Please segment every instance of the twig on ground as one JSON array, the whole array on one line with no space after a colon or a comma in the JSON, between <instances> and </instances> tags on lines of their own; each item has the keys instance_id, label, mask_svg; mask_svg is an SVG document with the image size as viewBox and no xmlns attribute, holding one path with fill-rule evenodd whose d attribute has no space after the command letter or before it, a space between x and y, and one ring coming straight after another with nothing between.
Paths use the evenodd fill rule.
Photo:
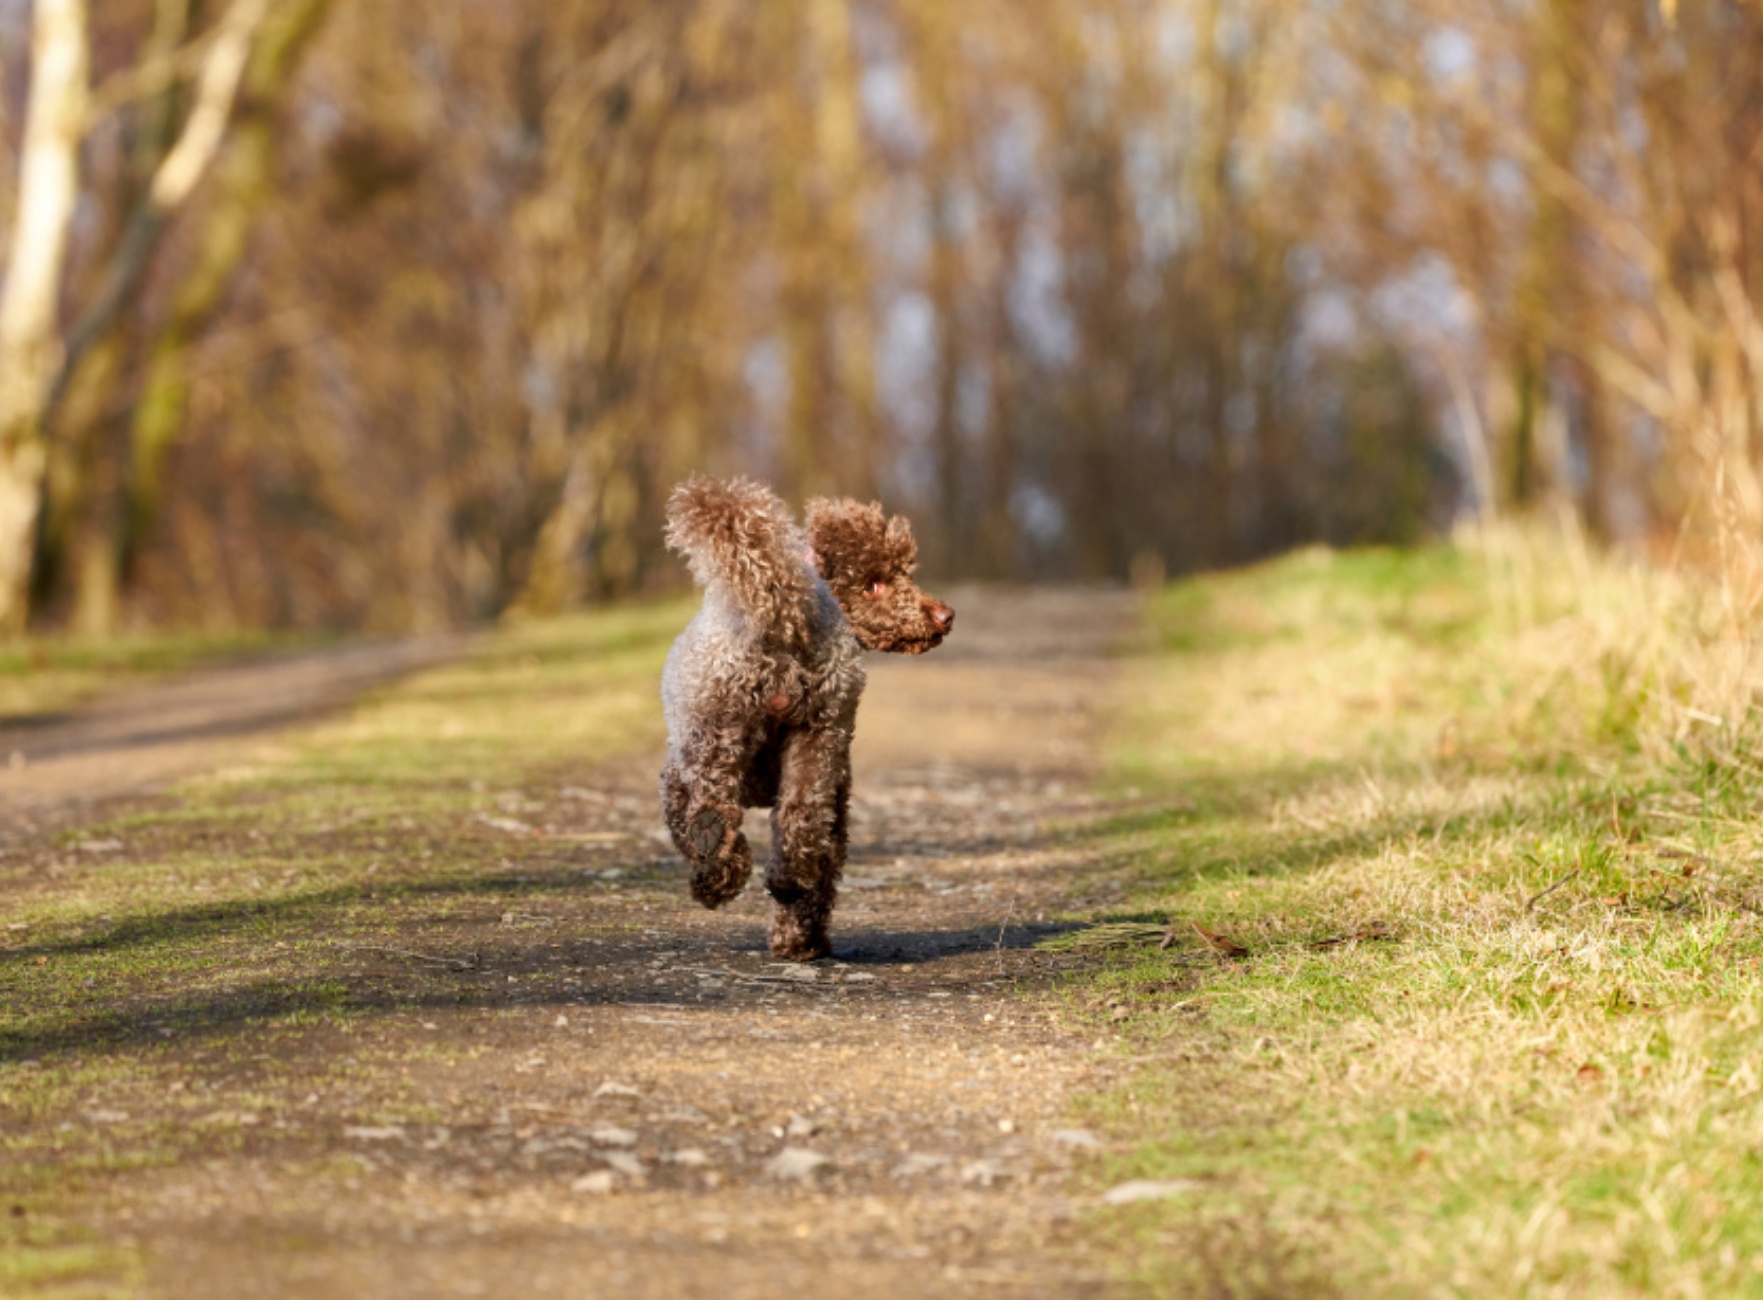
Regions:
<instances>
[{"instance_id":1,"label":"twig on ground","mask_svg":"<svg viewBox=\"0 0 1763 1300\"><path fill-rule=\"evenodd\" d=\"M822 981L816 977L798 977L751 975L719 968L706 968L691 966L675 966L668 969L673 972L702 975L729 980L736 983L758 985L771 985L822 990L840 987L840 983L835 981Z\"/></svg>"},{"instance_id":2,"label":"twig on ground","mask_svg":"<svg viewBox=\"0 0 1763 1300\"><path fill-rule=\"evenodd\" d=\"M391 947L350 943L341 941L332 941L331 946L341 949L402 957L433 965L459 970L476 970L480 964L479 955L474 953L469 959L465 959L435 956L414 951Z\"/></svg>"},{"instance_id":3,"label":"twig on ground","mask_svg":"<svg viewBox=\"0 0 1763 1300\"><path fill-rule=\"evenodd\" d=\"M1354 942L1388 940L1396 937L1384 922L1373 922L1357 932L1308 942L1304 946L1311 950L1319 950Z\"/></svg>"},{"instance_id":4,"label":"twig on ground","mask_svg":"<svg viewBox=\"0 0 1763 1300\"><path fill-rule=\"evenodd\" d=\"M1738 819L1717 815L1701 813L1688 813L1666 808L1650 807L1647 811L1649 816L1655 816L1673 820L1706 824L1716 824L1745 829L1750 829L1750 823Z\"/></svg>"},{"instance_id":5,"label":"twig on ground","mask_svg":"<svg viewBox=\"0 0 1763 1300\"><path fill-rule=\"evenodd\" d=\"M1526 901L1524 910L1528 911L1534 907L1537 902L1551 894L1578 876L1582 869L1577 867Z\"/></svg>"},{"instance_id":6,"label":"twig on ground","mask_svg":"<svg viewBox=\"0 0 1763 1300\"><path fill-rule=\"evenodd\" d=\"M1003 946L1007 928L1014 914L1017 900L1012 899L1002 922L1001 922L995 947L995 952L998 969L1000 976L1007 975L1003 952Z\"/></svg>"},{"instance_id":7,"label":"twig on ground","mask_svg":"<svg viewBox=\"0 0 1763 1300\"><path fill-rule=\"evenodd\" d=\"M1170 931L1167 925L1138 922L1105 922L1056 935L1042 941L1037 946L1045 950L1066 951L1128 947L1159 940Z\"/></svg>"},{"instance_id":8,"label":"twig on ground","mask_svg":"<svg viewBox=\"0 0 1763 1300\"><path fill-rule=\"evenodd\" d=\"M1191 920L1185 924L1202 941L1202 950L1188 953L1168 953L1168 959L1178 964L1190 965L1220 957L1239 960L1257 953L1261 955L1296 948L1322 950L1355 942L1396 941L1399 937L1387 922L1373 920L1354 932L1308 941L1296 940L1263 945L1252 950L1222 933L1210 930ZM1136 922L1116 922L1099 924L1045 941L1036 946L1046 949L1067 951L1128 948L1156 941L1159 951L1168 952L1182 932L1177 923L1165 926Z\"/></svg>"}]
</instances>

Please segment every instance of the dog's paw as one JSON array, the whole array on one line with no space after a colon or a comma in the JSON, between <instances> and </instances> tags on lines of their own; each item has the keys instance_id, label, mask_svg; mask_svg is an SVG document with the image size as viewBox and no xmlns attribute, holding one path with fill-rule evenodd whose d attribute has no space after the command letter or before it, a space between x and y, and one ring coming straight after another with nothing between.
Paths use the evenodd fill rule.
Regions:
<instances>
[{"instance_id":1,"label":"dog's paw","mask_svg":"<svg viewBox=\"0 0 1763 1300\"><path fill-rule=\"evenodd\" d=\"M831 945L824 923L807 922L788 908L779 906L776 910L769 938L769 948L772 955L780 960L799 961L813 961L830 955Z\"/></svg>"},{"instance_id":2,"label":"dog's paw","mask_svg":"<svg viewBox=\"0 0 1763 1300\"><path fill-rule=\"evenodd\" d=\"M832 952L832 940L823 937L818 944L808 944L794 938L787 940L778 940L774 938L770 944L772 955L780 961L818 961Z\"/></svg>"},{"instance_id":3,"label":"dog's paw","mask_svg":"<svg viewBox=\"0 0 1763 1300\"><path fill-rule=\"evenodd\" d=\"M737 855L732 855L728 860L705 863L696 867L691 875L690 890L693 900L707 909L716 909L738 897L745 887L750 871L750 863Z\"/></svg>"},{"instance_id":4,"label":"dog's paw","mask_svg":"<svg viewBox=\"0 0 1763 1300\"><path fill-rule=\"evenodd\" d=\"M687 839L694 856L701 861L714 858L722 846L727 832L727 824L722 814L715 809L706 807L701 809L690 819L687 829Z\"/></svg>"},{"instance_id":5,"label":"dog's paw","mask_svg":"<svg viewBox=\"0 0 1763 1300\"><path fill-rule=\"evenodd\" d=\"M744 837L730 823L726 815L715 808L705 807L694 814L687 823L685 847L693 863L690 888L693 899L706 908L715 909L733 900L744 890L752 870L751 852Z\"/></svg>"},{"instance_id":6,"label":"dog's paw","mask_svg":"<svg viewBox=\"0 0 1763 1300\"><path fill-rule=\"evenodd\" d=\"M823 937L814 942L796 938L781 939L774 936L769 945L771 955L780 960L808 962L818 960L831 954L831 941Z\"/></svg>"}]
</instances>

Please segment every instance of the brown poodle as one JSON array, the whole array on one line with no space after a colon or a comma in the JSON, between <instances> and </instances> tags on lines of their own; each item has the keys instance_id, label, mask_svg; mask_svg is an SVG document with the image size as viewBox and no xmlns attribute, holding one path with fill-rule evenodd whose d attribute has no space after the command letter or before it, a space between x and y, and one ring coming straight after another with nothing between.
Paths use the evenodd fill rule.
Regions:
<instances>
[{"instance_id":1,"label":"brown poodle","mask_svg":"<svg viewBox=\"0 0 1763 1300\"><path fill-rule=\"evenodd\" d=\"M753 857L740 825L745 807L772 808L773 856L764 881L775 903L770 950L781 958L811 960L829 953L828 925L846 853L851 741L864 680L863 649L919 654L938 645L953 625L954 610L920 591L912 580L917 550L908 521L850 500L811 500L801 529L775 494L751 480L694 478L674 490L669 502L666 541L684 557L705 594L703 606L672 647L663 673L662 696L670 738L661 783L663 811L675 844L692 865L691 893L700 904L713 909L736 897L747 884Z\"/></svg>"}]
</instances>

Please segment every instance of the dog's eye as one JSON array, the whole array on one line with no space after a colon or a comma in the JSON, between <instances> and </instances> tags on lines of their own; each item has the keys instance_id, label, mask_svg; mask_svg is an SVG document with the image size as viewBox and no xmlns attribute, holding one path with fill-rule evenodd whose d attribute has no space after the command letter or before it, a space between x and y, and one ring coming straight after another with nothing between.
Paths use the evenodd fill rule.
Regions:
<instances>
[{"instance_id":1,"label":"dog's eye","mask_svg":"<svg viewBox=\"0 0 1763 1300\"><path fill-rule=\"evenodd\" d=\"M881 598L889 594L890 584L882 580L875 580L870 583L866 589L866 595L873 598Z\"/></svg>"}]
</instances>

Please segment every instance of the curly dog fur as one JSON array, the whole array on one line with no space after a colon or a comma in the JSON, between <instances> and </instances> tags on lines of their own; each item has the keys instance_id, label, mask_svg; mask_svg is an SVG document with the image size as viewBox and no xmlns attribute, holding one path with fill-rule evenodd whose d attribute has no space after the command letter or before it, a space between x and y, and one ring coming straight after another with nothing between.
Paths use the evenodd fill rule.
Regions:
<instances>
[{"instance_id":1,"label":"curly dog fur","mask_svg":"<svg viewBox=\"0 0 1763 1300\"><path fill-rule=\"evenodd\" d=\"M808 961L829 953L828 927L846 854L851 742L864 681L863 650L918 654L935 647L952 628L954 610L920 591L913 580L917 549L907 520L851 500L811 500L804 529L770 490L750 480L695 477L674 490L669 502L666 542L684 557L705 594L703 606L672 647L663 673L662 694L670 741L661 781L662 810L674 842L692 866L691 896L713 909L740 895L752 871L752 854L740 827L745 807L771 808L774 852L764 882L775 903L769 946L778 957Z\"/></svg>"}]
</instances>

